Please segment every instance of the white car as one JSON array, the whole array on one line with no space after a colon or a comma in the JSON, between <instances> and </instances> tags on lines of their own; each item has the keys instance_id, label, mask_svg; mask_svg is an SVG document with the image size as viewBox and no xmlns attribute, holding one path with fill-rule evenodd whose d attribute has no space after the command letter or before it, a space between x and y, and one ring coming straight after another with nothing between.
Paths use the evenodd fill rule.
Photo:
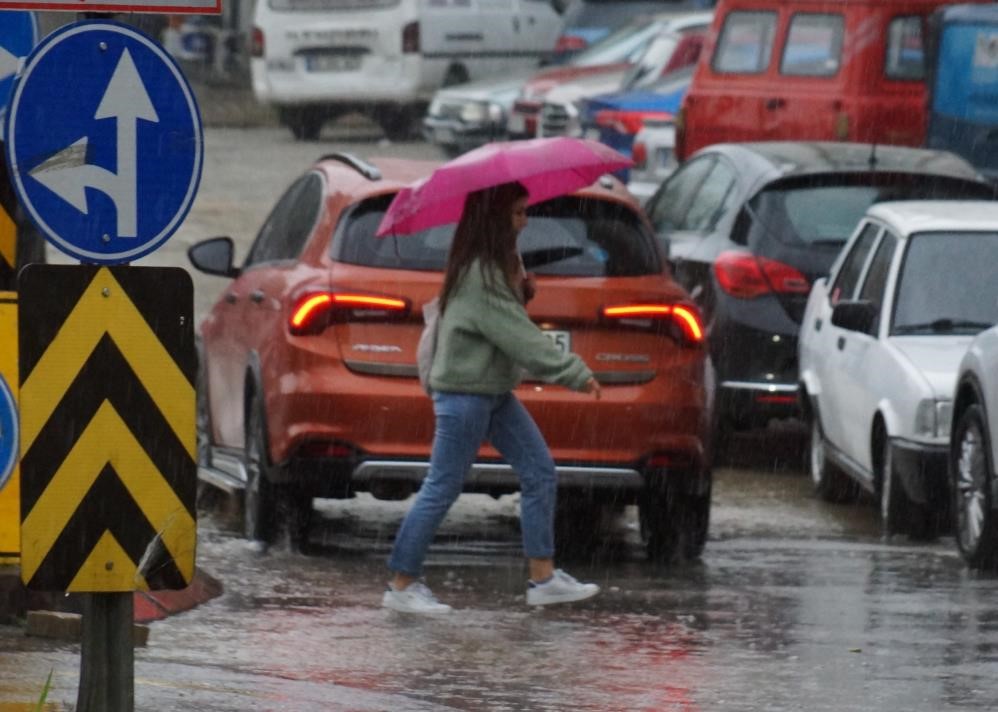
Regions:
<instances>
[{"instance_id":1,"label":"white car","mask_svg":"<svg viewBox=\"0 0 998 712\"><path fill-rule=\"evenodd\" d=\"M964 356L959 368L955 392L949 468L950 486L953 492L954 524L957 545L966 562L974 568L995 568L998 562L998 495L995 465L998 460L998 344L998 328L991 328L977 336Z\"/></svg>"},{"instance_id":2,"label":"white car","mask_svg":"<svg viewBox=\"0 0 998 712\"><path fill-rule=\"evenodd\" d=\"M800 402L811 425L810 469L817 494L828 501L849 501L863 488L879 497L885 534L904 533L919 539L933 538L949 524L950 504L947 470L954 389L959 363L975 335L998 322L998 281L994 277L994 265L998 263L998 203L978 201L914 201L876 204L869 208L831 270L830 277L815 281L801 324L799 346Z\"/></svg>"}]
</instances>

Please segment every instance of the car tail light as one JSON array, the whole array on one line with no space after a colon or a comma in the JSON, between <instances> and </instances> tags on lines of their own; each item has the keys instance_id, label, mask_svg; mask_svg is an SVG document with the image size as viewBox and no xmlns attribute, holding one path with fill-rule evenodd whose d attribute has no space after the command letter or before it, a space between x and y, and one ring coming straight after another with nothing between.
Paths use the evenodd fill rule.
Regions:
<instances>
[{"instance_id":1,"label":"car tail light","mask_svg":"<svg viewBox=\"0 0 998 712\"><path fill-rule=\"evenodd\" d=\"M557 39L554 51L558 53L578 52L586 48L588 43L583 37L567 34L569 35L562 35Z\"/></svg>"},{"instance_id":2,"label":"car tail light","mask_svg":"<svg viewBox=\"0 0 998 712\"><path fill-rule=\"evenodd\" d=\"M420 27L418 22L411 22L404 26L402 33L402 52L409 54L420 52Z\"/></svg>"},{"instance_id":3,"label":"car tail light","mask_svg":"<svg viewBox=\"0 0 998 712\"><path fill-rule=\"evenodd\" d=\"M666 321L677 326L684 340L691 344L701 344L704 339L704 330L699 313L694 307L681 304L677 305L660 303L634 303L602 307L602 318L647 328Z\"/></svg>"},{"instance_id":4,"label":"car tail light","mask_svg":"<svg viewBox=\"0 0 998 712\"><path fill-rule=\"evenodd\" d=\"M692 453L686 452L660 451L654 453L645 460L645 467L649 469L678 468L687 468L694 464L695 459Z\"/></svg>"},{"instance_id":5,"label":"car tail light","mask_svg":"<svg viewBox=\"0 0 998 712\"><path fill-rule=\"evenodd\" d=\"M630 111L614 110L603 110L598 112L595 117L595 122L597 126L609 128L623 134L634 135L641 129L646 119L666 120L672 118L671 114L664 112Z\"/></svg>"},{"instance_id":6,"label":"car tail light","mask_svg":"<svg viewBox=\"0 0 998 712\"><path fill-rule=\"evenodd\" d=\"M332 323L346 321L379 321L403 318L410 312L410 301L403 298L354 292L338 291L310 291L298 297L293 303L288 322L288 330L295 335L311 335L320 333Z\"/></svg>"},{"instance_id":7,"label":"car tail light","mask_svg":"<svg viewBox=\"0 0 998 712\"><path fill-rule=\"evenodd\" d=\"M645 169L647 162L647 148L644 142L634 142L632 150L632 154L633 168L639 170Z\"/></svg>"},{"instance_id":8,"label":"car tail light","mask_svg":"<svg viewBox=\"0 0 998 712\"><path fill-rule=\"evenodd\" d=\"M265 51L265 37L261 28L254 26L251 33L250 52L250 57L263 58Z\"/></svg>"},{"instance_id":9,"label":"car tail light","mask_svg":"<svg viewBox=\"0 0 998 712\"><path fill-rule=\"evenodd\" d=\"M741 252L722 252L714 261L714 272L721 289L732 296L743 299L752 299L771 292L783 294L807 294L810 289L810 284L804 275L794 267L781 262Z\"/></svg>"}]
</instances>

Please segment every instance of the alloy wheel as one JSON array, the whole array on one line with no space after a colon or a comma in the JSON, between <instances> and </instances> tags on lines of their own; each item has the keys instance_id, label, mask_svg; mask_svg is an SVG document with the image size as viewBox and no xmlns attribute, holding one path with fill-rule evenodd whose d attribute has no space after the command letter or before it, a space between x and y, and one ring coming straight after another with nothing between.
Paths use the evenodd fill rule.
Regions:
<instances>
[{"instance_id":1,"label":"alloy wheel","mask_svg":"<svg viewBox=\"0 0 998 712\"><path fill-rule=\"evenodd\" d=\"M963 433L959 445L959 458L957 462L956 497L957 521L957 530L963 551L977 550L983 530L985 516L987 479L986 462L983 446L983 439L978 422L971 421Z\"/></svg>"}]
</instances>

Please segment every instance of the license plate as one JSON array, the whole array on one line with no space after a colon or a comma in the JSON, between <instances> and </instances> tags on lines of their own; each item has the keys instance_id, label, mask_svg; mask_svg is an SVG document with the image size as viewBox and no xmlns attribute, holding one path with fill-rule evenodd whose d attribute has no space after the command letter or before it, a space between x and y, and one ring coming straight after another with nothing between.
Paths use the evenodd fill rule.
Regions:
<instances>
[{"instance_id":1,"label":"license plate","mask_svg":"<svg viewBox=\"0 0 998 712\"><path fill-rule=\"evenodd\" d=\"M563 353L567 353L571 352L571 334L569 331L553 330L544 330L544 332L560 350Z\"/></svg>"},{"instance_id":2,"label":"license plate","mask_svg":"<svg viewBox=\"0 0 998 712\"><path fill-rule=\"evenodd\" d=\"M452 129L443 127L435 129L435 139L437 143L443 143L445 144L454 142L454 133Z\"/></svg>"},{"instance_id":3,"label":"license plate","mask_svg":"<svg viewBox=\"0 0 998 712\"><path fill-rule=\"evenodd\" d=\"M308 71L317 72L330 72L351 71L359 69L361 64L361 58L358 56L342 55L311 55L306 58L306 67Z\"/></svg>"},{"instance_id":4,"label":"license plate","mask_svg":"<svg viewBox=\"0 0 998 712\"><path fill-rule=\"evenodd\" d=\"M511 133L519 134L525 132L525 119L522 115L513 113L509 116L507 124L507 130Z\"/></svg>"}]
</instances>

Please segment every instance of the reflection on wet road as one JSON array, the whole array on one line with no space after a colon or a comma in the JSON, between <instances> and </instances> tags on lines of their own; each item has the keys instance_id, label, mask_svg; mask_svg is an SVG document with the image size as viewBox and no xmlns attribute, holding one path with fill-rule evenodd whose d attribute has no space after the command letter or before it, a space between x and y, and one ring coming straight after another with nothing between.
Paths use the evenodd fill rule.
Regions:
<instances>
[{"instance_id":1,"label":"reflection on wet road","mask_svg":"<svg viewBox=\"0 0 998 712\"><path fill-rule=\"evenodd\" d=\"M416 618L380 609L386 547L408 503L380 502L364 497L348 502L323 501L309 556L278 547L262 554L239 538L221 510L203 519L199 565L225 582L226 594L201 608L154 624L149 647L137 651L137 709L160 710L873 710L986 709L998 698L998 607L995 577L967 572L948 539L929 545L882 540L873 504L833 507L811 498L808 479L799 471L776 462L777 470L722 469L718 472L711 540L701 563L669 568L649 565L643 559L632 511L615 523L608 551L565 565L573 574L599 582L605 591L591 602L534 611L524 605L525 568L519 556L515 498L462 497L428 563L428 581L457 611L444 618ZM1 636L0 679L25 682L25 671L56 669L56 699L75 700L77 650ZM0 699L10 699L11 683L0 683Z\"/></svg>"}]
</instances>

